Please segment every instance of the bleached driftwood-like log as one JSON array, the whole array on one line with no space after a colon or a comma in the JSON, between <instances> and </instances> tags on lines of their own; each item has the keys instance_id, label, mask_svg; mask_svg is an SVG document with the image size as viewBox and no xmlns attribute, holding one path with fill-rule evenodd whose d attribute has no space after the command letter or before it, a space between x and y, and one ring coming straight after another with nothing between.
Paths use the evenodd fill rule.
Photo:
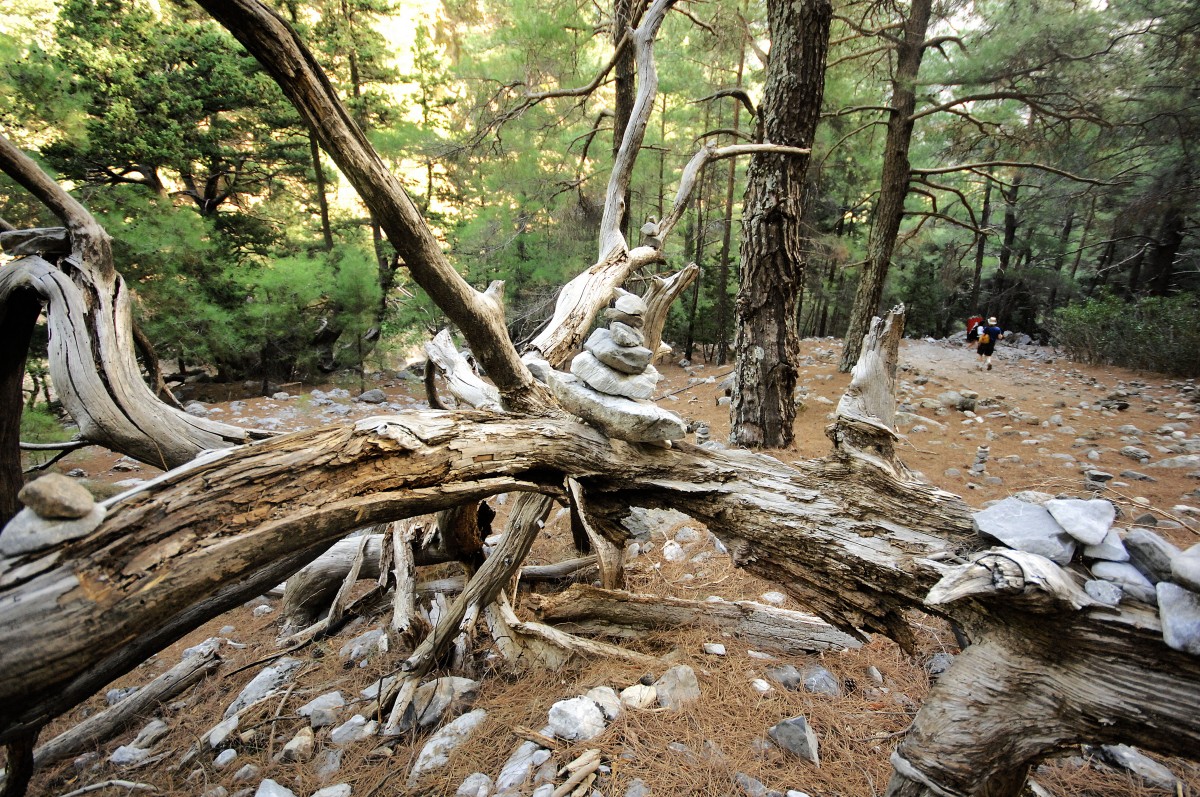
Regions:
<instances>
[{"instance_id":1,"label":"bleached driftwood-like log","mask_svg":"<svg viewBox=\"0 0 1200 797\"><path fill-rule=\"evenodd\" d=\"M617 521L632 504L673 506L698 518L726 542L736 562L779 584L823 616L845 627L880 630L906 640L903 609L920 605L941 572L929 555L972 544L966 508L953 496L919 482L903 482L846 458L786 466L773 459L743 452L712 452L683 445L667 450L622 444L579 422L466 413L427 412L363 419L355 424L298 432L247 446L170 473L107 503L108 517L93 534L46 553L0 563L0 739L74 703L199 622L261 592L355 527L410 517L506 491L559 492L566 474L584 484L591 506ZM508 566L523 559L527 547L510 535L489 561ZM502 581L465 598L486 603Z\"/></svg>"},{"instance_id":2,"label":"bleached driftwood-like log","mask_svg":"<svg viewBox=\"0 0 1200 797\"><path fill-rule=\"evenodd\" d=\"M643 331L645 338L643 345L658 356L662 338L662 332L671 304L701 275L698 264L692 263L667 278L655 276L652 280L649 288L643 298L647 307L643 320L644 324Z\"/></svg>"},{"instance_id":3,"label":"bleached driftwood-like log","mask_svg":"<svg viewBox=\"0 0 1200 797\"><path fill-rule=\"evenodd\" d=\"M454 345L448 330L444 329L424 345L426 353L439 370L452 392L460 403L478 409L499 411L501 407L501 397L495 387L483 381L470 366Z\"/></svg>"},{"instance_id":4,"label":"bleached driftwood-like log","mask_svg":"<svg viewBox=\"0 0 1200 797\"><path fill-rule=\"evenodd\" d=\"M310 625L328 610L330 602L349 571L356 555L358 538L352 537L337 541L318 558L306 565L286 581L281 603L281 612L285 634ZM410 542L410 553L416 566L424 566L453 561L452 552L439 545L431 544L430 534ZM366 534L367 540L360 575L362 579L379 579L384 533Z\"/></svg>"},{"instance_id":5,"label":"bleached driftwood-like log","mask_svg":"<svg viewBox=\"0 0 1200 797\"><path fill-rule=\"evenodd\" d=\"M159 705L175 697L216 671L222 662L215 645L201 649L185 658L179 663L115 705L89 717L74 727L38 747L34 752L34 765L38 768L45 767L92 749L152 711Z\"/></svg>"},{"instance_id":6,"label":"bleached driftwood-like log","mask_svg":"<svg viewBox=\"0 0 1200 797\"><path fill-rule=\"evenodd\" d=\"M764 648L795 655L825 650L852 649L862 646L858 639L838 630L814 615L786 610L750 601L696 601L612 590L577 584L557 595L532 595L534 611L539 620L571 632L631 638L649 630L665 630L691 626L702 627L709 626L744 640L758 648Z\"/></svg>"}]
</instances>

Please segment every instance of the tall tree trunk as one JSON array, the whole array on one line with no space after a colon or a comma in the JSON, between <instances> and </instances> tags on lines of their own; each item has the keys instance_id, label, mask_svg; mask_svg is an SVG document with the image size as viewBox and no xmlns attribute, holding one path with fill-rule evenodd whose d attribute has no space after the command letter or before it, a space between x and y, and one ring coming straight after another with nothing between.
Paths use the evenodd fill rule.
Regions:
<instances>
[{"instance_id":1,"label":"tall tree trunk","mask_svg":"<svg viewBox=\"0 0 1200 797\"><path fill-rule=\"evenodd\" d=\"M732 230L734 195L736 180L736 164L730 160L727 171L723 221L723 231L722 244L719 257L716 324L716 364L721 367L727 360L729 352L729 333L730 321L729 290L732 238ZM735 103L733 107L733 119L732 128L736 134L740 129L740 104ZM744 62L744 50L739 55L737 74L737 82L740 87L743 76Z\"/></svg>"},{"instance_id":2,"label":"tall tree trunk","mask_svg":"<svg viewBox=\"0 0 1200 797\"><path fill-rule=\"evenodd\" d=\"M1047 314L1052 313L1057 305L1057 298L1062 276L1062 272L1065 262L1065 257L1076 216L1073 203L1068 208L1059 237L1054 263L1054 271L1055 275L1047 305Z\"/></svg>"},{"instance_id":3,"label":"tall tree trunk","mask_svg":"<svg viewBox=\"0 0 1200 797\"><path fill-rule=\"evenodd\" d=\"M731 409L731 443L750 448L782 448L792 445L799 346L796 318L798 299L804 283L803 200L809 156L755 156L750 161L742 224L741 277L737 298L736 372ZM772 39L763 103L759 111L766 139L774 143L806 148L812 145L821 108L832 5L828 0L770 0L768 14Z\"/></svg>"},{"instance_id":4,"label":"tall tree trunk","mask_svg":"<svg viewBox=\"0 0 1200 797\"><path fill-rule=\"evenodd\" d=\"M1175 270L1175 261L1185 236L1186 218L1178 204L1172 203L1165 210L1161 223L1160 232L1150 247L1149 269L1150 273L1150 294L1154 296L1166 296L1170 292L1171 280Z\"/></svg>"},{"instance_id":5,"label":"tall tree trunk","mask_svg":"<svg viewBox=\"0 0 1200 797\"><path fill-rule=\"evenodd\" d=\"M979 298L985 250L986 232L990 220L992 183L989 175L985 182L985 190L980 217L980 233L977 238L974 265L974 270L969 305L969 311L974 314L979 312Z\"/></svg>"},{"instance_id":6,"label":"tall tree trunk","mask_svg":"<svg viewBox=\"0 0 1200 797\"><path fill-rule=\"evenodd\" d=\"M1008 295L1009 275L1015 249L1017 228L1019 224L1017 205L1023 176L1019 171L1015 176L1008 190L1000 189L1005 205L1003 235L997 269L996 292L996 307L990 308L993 313L1002 317L1000 322L1004 324L1004 318L1012 313L1012 298Z\"/></svg>"},{"instance_id":7,"label":"tall tree trunk","mask_svg":"<svg viewBox=\"0 0 1200 797\"><path fill-rule=\"evenodd\" d=\"M879 309L885 281L901 224L911 173L909 153L914 122L913 118L916 102L915 87L924 51L924 43L931 15L932 0L913 0L902 37L896 44L897 54L896 72L892 82L892 92L883 160L880 193L868 245L867 261L864 265L852 307L839 370L847 373L858 359L863 339L871 320Z\"/></svg>"},{"instance_id":8,"label":"tall tree trunk","mask_svg":"<svg viewBox=\"0 0 1200 797\"><path fill-rule=\"evenodd\" d=\"M633 46L625 46L618 55L614 68L615 88L614 131L612 150L615 159L632 115L636 92L635 54ZM612 35L614 45L618 43L637 22L633 15L634 0L615 0ZM623 211L619 226L620 231L628 241L631 197L631 186L626 184L623 200Z\"/></svg>"},{"instance_id":9,"label":"tall tree trunk","mask_svg":"<svg viewBox=\"0 0 1200 797\"><path fill-rule=\"evenodd\" d=\"M792 427L796 418L796 366L800 343L795 319L799 295L804 285L804 237L803 222L804 180L809 164L808 156L757 156L750 161L742 219L742 276L738 287L737 368L733 391L731 443L750 448L785 448L792 444ZM771 143L810 147L820 117L832 5L826 0L791 2L773 0L766 6L772 40L762 107L758 110L763 132Z\"/></svg>"},{"instance_id":10,"label":"tall tree trunk","mask_svg":"<svg viewBox=\"0 0 1200 797\"><path fill-rule=\"evenodd\" d=\"M316 194L320 216L324 247L327 252L332 251L334 244L331 227L325 177L321 163L319 145L315 134L310 131L309 137L310 147L310 154L316 182Z\"/></svg>"}]
</instances>

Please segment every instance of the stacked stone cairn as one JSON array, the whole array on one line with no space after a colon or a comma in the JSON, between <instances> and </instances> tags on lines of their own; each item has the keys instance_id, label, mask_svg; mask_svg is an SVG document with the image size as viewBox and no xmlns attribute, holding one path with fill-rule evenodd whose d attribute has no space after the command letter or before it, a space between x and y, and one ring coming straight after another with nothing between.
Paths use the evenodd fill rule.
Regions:
<instances>
[{"instance_id":1,"label":"stacked stone cairn","mask_svg":"<svg viewBox=\"0 0 1200 797\"><path fill-rule=\"evenodd\" d=\"M1117 509L1106 499L1055 498L1047 494L1028 491L994 503L974 516L974 525L980 536L1008 547L1041 556L1080 575L1083 589L1095 604L1113 606L1129 601L1158 607L1164 640L1170 648L1200 656L1200 544L1182 551L1148 528L1135 527L1122 531L1113 526Z\"/></svg>"},{"instance_id":2,"label":"stacked stone cairn","mask_svg":"<svg viewBox=\"0 0 1200 797\"><path fill-rule=\"evenodd\" d=\"M569 374L553 371L544 363L530 363L532 372L547 383L553 393L566 409L600 429L609 437L634 442L667 442L684 437L687 429L684 421L678 416L657 406L649 401L661 376L651 363L653 352L644 346L643 319L647 307L640 297L618 289L615 303L603 312L609 323L608 328L597 328L584 344L584 350L572 360Z\"/></svg>"},{"instance_id":3,"label":"stacked stone cairn","mask_svg":"<svg viewBox=\"0 0 1200 797\"><path fill-rule=\"evenodd\" d=\"M985 474L987 462L990 456L990 446L986 445L979 445L977 449L975 460L970 469L971 473L976 476Z\"/></svg>"}]
</instances>

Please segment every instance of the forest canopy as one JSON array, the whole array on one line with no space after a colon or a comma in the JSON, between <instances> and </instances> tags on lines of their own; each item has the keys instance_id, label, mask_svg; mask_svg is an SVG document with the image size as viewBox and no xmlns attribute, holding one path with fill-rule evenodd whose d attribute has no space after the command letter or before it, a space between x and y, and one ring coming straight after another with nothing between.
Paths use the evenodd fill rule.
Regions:
<instances>
[{"instance_id":1,"label":"forest canopy","mask_svg":"<svg viewBox=\"0 0 1200 797\"><path fill-rule=\"evenodd\" d=\"M182 366L210 365L224 378L294 379L351 366L437 330L446 319L407 276L394 251L272 81L228 33L190 3L18 0L0 20L0 129L78 193L114 237L115 260L137 293L137 319L161 357ZM931 5L917 63L899 219L875 312L900 300L908 307L907 334L947 336L972 315L997 315L1005 326L1045 341L1063 329L1106 323L1105 301L1139 314L1142 300L1185 295L1164 315L1168 340L1197 327L1196 178L1191 150L1200 125L1196 85L1198 10L1182 0L1081 7L1074 3L942 2ZM598 7L581 4L432 2L402 11L381 0L279 4L313 50L357 121L418 203L458 270L476 287L503 278L510 333L519 343L545 322L557 288L594 247L613 144L613 38ZM844 335L857 288L875 252L871 237L890 163L885 145L899 62L897 40L917 9L857 2L834 7L823 102L805 187L802 285L795 313L800 335ZM746 111L763 100L768 35L765 6L722 1L681 7L667 17L657 47L660 90L629 190L628 236L667 213L683 166L700 140L727 145L754 138L756 122ZM677 234L663 245L668 264L699 263L703 277L669 317L664 337L684 356L726 360L732 344L746 160L736 159L706 169ZM51 223L20 189L0 179L0 219L17 228ZM1164 358L1177 371L1196 371L1195 359ZM1121 353L1155 347L1136 337Z\"/></svg>"}]
</instances>

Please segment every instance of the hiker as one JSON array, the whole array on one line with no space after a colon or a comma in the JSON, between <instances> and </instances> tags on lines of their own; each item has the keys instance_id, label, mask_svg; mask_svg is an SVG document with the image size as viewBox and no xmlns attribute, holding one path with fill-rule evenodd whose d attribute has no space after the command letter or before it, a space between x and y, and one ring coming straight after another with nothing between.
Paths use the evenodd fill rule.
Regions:
<instances>
[{"instance_id":1,"label":"hiker","mask_svg":"<svg viewBox=\"0 0 1200 797\"><path fill-rule=\"evenodd\" d=\"M997 341L1003 338L1003 330L997 325L997 318L993 316L988 318L986 325L978 328L978 339L977 352L981 369L986 366L986 370L992 370L992 358Z\"/></svg>"},{"instance_id":2,"label":"hiker","mask_svg":"<svg viewBox=\"0 0 1200 797\"><path fill-rule=\"evenodd\" d=\"M967 343L972 344L978 341L979 333L984 321L983 316L973 316L967 320L966 329L967 327Z\"/></svg>"}]
</instances>

